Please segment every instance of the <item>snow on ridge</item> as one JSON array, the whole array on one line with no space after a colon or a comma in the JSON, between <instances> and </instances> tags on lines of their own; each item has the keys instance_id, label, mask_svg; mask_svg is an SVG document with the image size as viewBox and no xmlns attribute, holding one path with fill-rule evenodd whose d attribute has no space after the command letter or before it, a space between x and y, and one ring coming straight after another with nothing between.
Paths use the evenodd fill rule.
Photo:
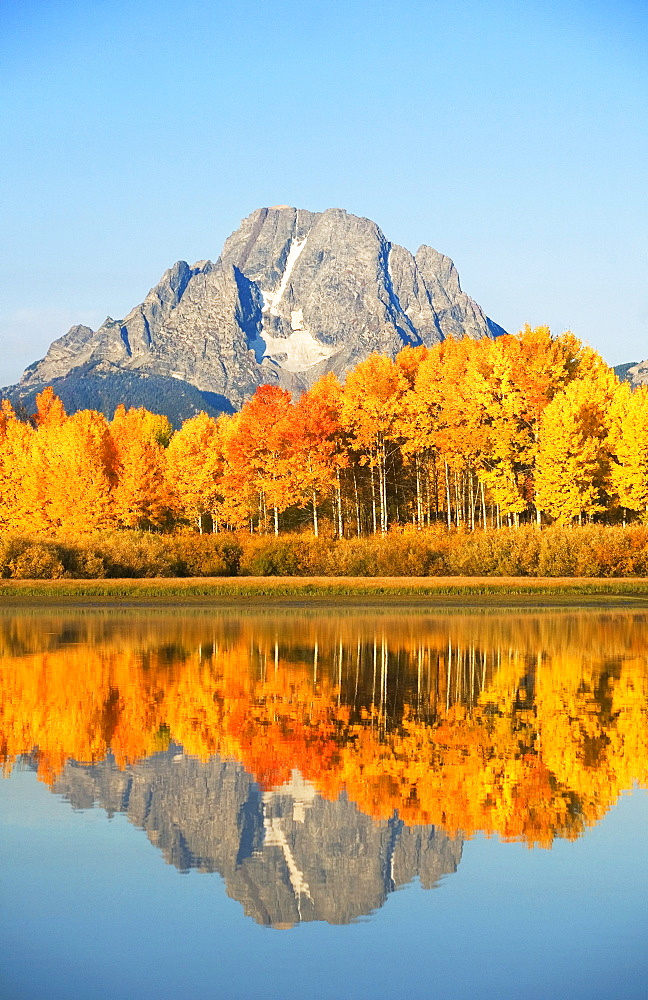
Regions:
<instances>
[{"instance_id":1,"label":"snow on ridge","mask_svg":"<svg viewBox=\"0 0 648 1000\"><path fill-rule=\"evenodd\" d=\"M268 292L262 291L264 301L263 312L269 311L271 315L278 316L277 307L282 298L295 265L307 241L308 236L301 240L292 240L286 262L286 266L278 289L273 292Z\"/></svg>"},{"instance_id":2,"label":"snow on ridge","mask_svg":"<svg viewBox=\"0 0 648 1000\"><path fill-rule=\"evenodd\" d=\"M330 347L317 341L307 329L300 327L292 332L287 338L273 337L264 331L250 346L256 353L274 360L282 369L295 373L302 372L338 353L340 347Z\"/></svg>"},{"instance_id":3,"label":"snow on ridge","mask_svg":"<svg viewBox=\"0 0 648 1000\"><path fill-rule=\"evenodd\" d=\"M329 358L340 351L340 347L331 347L319 342L304 325L303 308L291 310L291 326L292 332L287 338L275 337L264 330L249 346L258 356L270 358L280 367L292 373L302 372ZM263 304L262 312L275 317L279 316L278 306L283 296L297 261L308 239L307 235L303 240L292 240L286 261L286 265L278 288L272 292L262 290Z\"/></svg>"}]
</instances>

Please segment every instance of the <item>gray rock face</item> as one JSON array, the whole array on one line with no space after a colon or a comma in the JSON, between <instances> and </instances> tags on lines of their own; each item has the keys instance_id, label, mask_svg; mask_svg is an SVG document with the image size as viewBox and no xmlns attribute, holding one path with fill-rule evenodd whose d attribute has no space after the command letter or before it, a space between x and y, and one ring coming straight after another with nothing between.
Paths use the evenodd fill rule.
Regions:
<instances>
[{"instance_id":1,"label":"gray rock face","mask_svg":"<svg viewBox=\"0 0 648 1000\"><path fill-rule=\"evenodd\" d=\"M639 363L634 362L614 367L615 372L621 381L628 381L634 389L642 385L648 385L648 359Z\"/></svg>"},{"instance_id":2,"label":"gray rock face","mask_svg":"<svg viewBox=\"0 0 648 1000\"><path fill-rule=\"evenodd\" d=\"M182 870L193 868L222 874L229 895L241 902L246 913L262 925L285 926L303 921L322 920L336 924L347 923L382 906L390 892L418 876L424 888L432 888L443 875L457 871L463 844L432 827L406 827L395 815L389 821L375 821L361 812L343 796L333 803L319 796L311 784L294 771L290 783L275 791L263 792L239 764L215 757L203 763L172 748L121 772L110 759L95 765L67 764L53 791L65 796L75 808L90 808L98 803L110 813L124 812L163 853L167 861Z\"/></svg>"},{"instance_id":3,"label":"gray rock face","mask_svg":"<svg viewBox=\"0 0 648 1000\"><path fill-rule=\"evenodd\" d=\"M182 380L200 390L220 395L237 408L262 384L277 384L299 394L329 370L341 376L374 351L393 356L406 345L432 345L447 337L492 337L505 332L486 317L480 307L463 292L452 260L424 245L415 254L389 242L375 223L334 208L318 214L279 205L254 211L226 241L218 262L176 263L142 302L121 322L108 318L97 332L78 325L52 344L45 358L26 369L17 392L49 384L79 368L104 370L107 364L114 379L126 371Z\"/></svg>"}]
</instances>

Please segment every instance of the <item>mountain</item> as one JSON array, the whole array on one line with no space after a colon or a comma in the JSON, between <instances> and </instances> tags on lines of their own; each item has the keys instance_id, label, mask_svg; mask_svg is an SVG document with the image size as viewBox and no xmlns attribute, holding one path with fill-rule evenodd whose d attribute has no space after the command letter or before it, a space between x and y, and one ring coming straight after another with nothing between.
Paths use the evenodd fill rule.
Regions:
<instances>
[{"instance_id":1,"label":"mountain","mask_svg":"<svg viewBox=\"0 0 648 1000\"><path fill-rule=\"evenodd\" d=\"M97 332L79 324L51 345L45 358L28 367L17 385L3 391L13 401L30 401L44 386L52 384L71 408L90 406L111 414L117 401L143 406L153 394L159 408L170 406L175 392L184 399L176 404L175 421L204 400L213 410L237 408L262 384L275 384L299 394L329 370L342 376L374 350L393 356L406 345L432 345L448 337L492 337L504 333L461 288L456 268L449 258L426 245L414 254L388 241L375 223L334 208L317 214L284 205L255 210L226 241L217 262L176 263L138 306L122 320L107 319Z\"/></svg>"},{"instance_id":2,"label":"mountain","mask_svg":"<svg viewBox=\"0 0 648 1000\"><path fill-rule=\"evenodd\" d=\"M432 888L443 875L457 871L464 843L431 826L406 827L396 814L388 820L375 820L363 814L343 795L335 801L326 800L295 770L289 783L278 789L264 792L239 763L214 756L205 762L182 754L180 747L174 747L120 771L112 758L90 765L68 762L53 789L79 810L100 804L110 815L122 811L161 850L167 862L184 871L191 869L221 873L229 895L241 902L247 915L260 923L283 928L301 921L323 920L335 924L346 924L382 906L390 892L418 876L424 888Z\"/></svg>"},{"instance_id":3,"label":"mountain","mask_svg":"<svg viewBox=\"0 0 648 1000\"><path fill-rule=\"evenodd\" d=\"M630 382L633 388L648 384L648 360L640 362L633 362L622 365L616 366L614 370L620 380Z\"/></svg>"}]
</instances>

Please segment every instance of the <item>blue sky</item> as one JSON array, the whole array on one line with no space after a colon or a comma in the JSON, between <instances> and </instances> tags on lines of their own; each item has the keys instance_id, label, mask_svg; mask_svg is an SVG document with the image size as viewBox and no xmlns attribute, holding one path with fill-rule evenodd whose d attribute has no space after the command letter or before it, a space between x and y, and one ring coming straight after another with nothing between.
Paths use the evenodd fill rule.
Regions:
<instances>
[{"instance_id":1,"label":"blue sky","mask_svg":"<svg viewBox=\"0 0 648 1000\"><path fill-rule=\"evenodd\" d=\"M116 0L4 0L0 5L0 77L2 120L0 265L0 385L10 383L75 321L99 325L107 314L121 318L176 259L216 258L226 236L256 207L283 203L320 211L333 205L376 220L389 239L414 250L425 241L455 259L464 288L508 331L547 322L556 333L571 328L613 364L648 358L648 58L648 5L630 0L456 0L309 2Z\"/></svg>"}]
</instances>

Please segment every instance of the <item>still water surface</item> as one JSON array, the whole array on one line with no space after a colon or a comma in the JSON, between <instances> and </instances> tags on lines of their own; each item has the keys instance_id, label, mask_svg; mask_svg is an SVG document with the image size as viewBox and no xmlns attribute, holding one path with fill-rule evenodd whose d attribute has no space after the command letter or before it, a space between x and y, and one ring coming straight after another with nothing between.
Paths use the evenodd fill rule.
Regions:
<instances>
[{"instance_id":1,"label":"still water surface","mask_svg":"<svg viewBox=\"0 0 648 1000\"><path fill-rule=\"evenodd\" d=\"M438 613L402 608L390 612L220 609L187 611L32 611L0 615L0 749L8 779L0 783L1 916L0 992L6 1000L194 998L485 997L644 998L648 993L648 795L648 615L621 611Z\"/></svg>"}]
</instances>

